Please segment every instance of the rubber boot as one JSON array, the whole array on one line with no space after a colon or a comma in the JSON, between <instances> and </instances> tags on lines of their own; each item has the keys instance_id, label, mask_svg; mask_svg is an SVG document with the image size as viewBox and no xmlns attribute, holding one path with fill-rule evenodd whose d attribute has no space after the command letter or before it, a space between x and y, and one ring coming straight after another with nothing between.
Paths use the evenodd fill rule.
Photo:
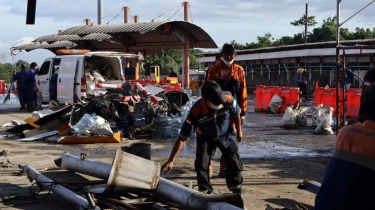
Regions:
<instances>
[{"instance_id":1,"label":"rubber boot","mask_svg":"<svg viewBox=\"0 0 375 210\"><path fill-rule=\"evenodd\" d=\"M19 99L20 105L20 109L18 110L22 110L26 109L25 104L25 100L23 99Z\"/></svg>"},{"instance_id":2,"label":"rubber boot","mask_svg":"<svg viewBox=\"0 0 375 210\"><path fill-rule=\"evenodd\" d=\"M218 176L224 178L225 178L225 173L226 163L224 158L222 157L224 156L221 156L220 163L220 170Z\"/></svg>"},{"instance_id":3,"label":"rubber boot","mask_svg":"<svg viewBox=\"0 0 375 210\"><path fill-rule=\"evenodd\" d=\"M27 101L27 111L29 112L33 112L34 110L34 105L33 101L29 102L31 101Z\"/></svg>"}]
</instances>

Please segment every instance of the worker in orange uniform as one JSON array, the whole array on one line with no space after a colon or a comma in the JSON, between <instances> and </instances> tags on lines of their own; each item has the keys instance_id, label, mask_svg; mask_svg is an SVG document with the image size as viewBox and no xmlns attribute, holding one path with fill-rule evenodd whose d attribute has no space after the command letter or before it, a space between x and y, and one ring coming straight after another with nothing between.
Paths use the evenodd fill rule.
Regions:
<instances>
[{"instance_id":1,"label":"worker in orange uniform","mask_svg":"<svg viewBox=\"0 0 375 210\"><path fill-rule=\"evenodd\" d=\"M225 43L222 48L220 55L222 61L210 67L207 77L207 80L213 80L220 85L223 91L229 91L236 100L238 104L241 109L241 124L243 124L245 120L245 116L248 105L247 96L246 78L245 76L244 69L240 65L234 64L234 60L236 56L235 49L233 45L228 43ZM222 157L220 160L220 168L219 177L225 177L225 162Z\"/></svg>"},{"instance_id":2,"label":"worker in orange uniform","mask_svg":"<svg viewBox=\"0 0 375 210\"><path fill-rule=\"evenodd\" d=\"M341 210L364 209L375 209L375 148L375 83L373 83L363 90L361 97L361 101L358 119L364 123L357 123L342 127L339 131L336 140L333 153L328 163L320 189L315 199L315 210Z\"/></svg>"}]
</instances>

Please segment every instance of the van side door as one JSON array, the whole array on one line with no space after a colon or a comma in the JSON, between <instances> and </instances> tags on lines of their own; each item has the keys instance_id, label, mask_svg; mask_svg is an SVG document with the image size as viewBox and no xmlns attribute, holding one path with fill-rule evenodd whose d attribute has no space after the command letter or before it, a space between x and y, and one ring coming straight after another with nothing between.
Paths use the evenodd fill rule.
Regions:
<instances>
[{"instance_id":1,"label":"van side door","mask_svg":"<svg viewBox=\"0 0 375 210\"><path fill-rule=\"evenodd\" d=\"M49 81L51 74L50 67L51 69L52 59L48 59L44 61L37 73L36 78L36 82L38 86L39 92L41 92L43 98L43 102L49 102Z\"/></svg>"},{"instance_id":2,"label":"van side door","mask_svg":"<svg viewBox=\"0 0 375 210\"><path fill-rule=\"evenodd\" d=\"M74 100L75 79L78 65L77 59L75 58L71 58L69 59L61 59L58 77L57 86L57 100L61 103L66 103L73 104Z\"/></svg>"}]
</instances>

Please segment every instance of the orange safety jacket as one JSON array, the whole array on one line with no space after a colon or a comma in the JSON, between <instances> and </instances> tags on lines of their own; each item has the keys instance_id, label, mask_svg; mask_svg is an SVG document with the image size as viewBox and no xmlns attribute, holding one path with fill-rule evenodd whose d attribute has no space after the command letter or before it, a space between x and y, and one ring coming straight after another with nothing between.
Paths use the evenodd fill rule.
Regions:
<instances>
[{"instance_id":1,"label":"orange safety jacket","mask_svg":"<svg viewBox=\"0 0 375 210\"><path fill-rule=\"evenodd\" d=\"M375 209L375 135L375 121L366 120L363 124L359 123L342 127L338 133L333 153L329 161L325 172L323 181L319 191L315 199L315 210L326 209L338 209L342 210L361 209Z\"/></svg>"},{"instance_id":2,"label":"orange safety jacket","mask_svg":"<svg viewBox=\"0 0 375 210\"><path fill-rule=\"evenodd\" d=\"M245 116L248 105L248 102L246 82L246 78L243 67L239 66L241 65L233 64L231 65L229 75L227 79L223 77L222 67L223 63L221 62L214 65L209 68L209 71L207 76L207 80L213 80L218 83L221 87L223 91L227 91L231 92L232 96L237 100L238 104L241 109L241 116Z\"/></svg>"}]
</instances>

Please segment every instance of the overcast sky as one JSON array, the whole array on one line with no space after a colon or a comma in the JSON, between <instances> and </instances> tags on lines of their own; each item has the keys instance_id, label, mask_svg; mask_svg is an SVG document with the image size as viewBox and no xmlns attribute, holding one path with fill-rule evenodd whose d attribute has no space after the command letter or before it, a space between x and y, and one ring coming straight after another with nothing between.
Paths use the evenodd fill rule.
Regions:
<instances>
[{"instance_id":1,"label":"overcast sky","mask_svg":"<svg viewBox=\"0 0 375 210\"><path fill-rule=\"evenodd\" d=\"M268 32L272 34L275 40L285 35L291 36L303 30L299 27L291 26L290 22L299 18L305 13L305 4L309 3L309 15L315 15L319 27L324 19L336 15L336 0L207 0L190 0L190 7L192 17L191 21L205 30L219 46L232 40L243 43L256 41L257 36L261 36ZM11 45L3 41L21 44L29 43L40 36L57 33L59 29L63 30L67 28L84 24L84 19L89 18L95 25L97 21L97 0L38 0L37 5L35 25L26 25L26 16L27 0L0 0L0 54L6 53L6 62L13 62L8 52ZM164 13L166 13L155 20L166 20L171 17L171 20L183 20L183 8L173 16L180 7L182 0L103 0L103 24L109 23L123 23L123 17L122 6L129 6L131 16L139 15L139 22L148 22ZM374 16L375 3L343 26L353 31L357 27L374 28ZM341 19L344 20L369 3L371 0L343 0L341 4ZM35 61L40 65L45 58L54 55L46 50L37 50L29 52L20 52L15 59L22 59L31 62Z\"/></svg>"}]
</instances>

